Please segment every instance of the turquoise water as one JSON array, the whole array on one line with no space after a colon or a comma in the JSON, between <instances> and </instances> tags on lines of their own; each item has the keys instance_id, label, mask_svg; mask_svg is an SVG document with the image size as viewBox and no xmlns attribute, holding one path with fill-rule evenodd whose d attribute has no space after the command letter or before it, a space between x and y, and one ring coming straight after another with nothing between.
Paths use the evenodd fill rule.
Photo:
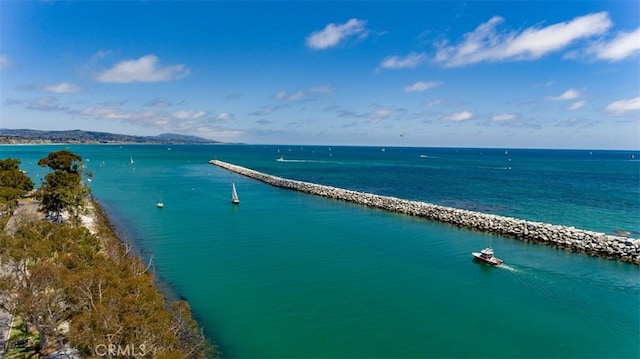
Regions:
<instances>
[{"instance_id":1,"label":"turquoise water","mask_svg":"<svg viewBox=\"0 0 640 359\"><path fill-rule=\"evenodd\" d=\"M225 357L375 357L379 358L454 357L607 358L640 356L640 267L586 256L345 203L275 188L207 164L213 157L280 176L353 189L607 232L630 231L637 238L640 231L640 154L636 151L569 151L458 149L329 147L249 146L137 146L83 145L66 147L82 156L95 179L89 184L126 240L133 242L142 255L153 260L158 277L177 295L187 299L208 336L218 343ZM35 179L45 174L34 162L62 146L0 146L0 157L23 158L23 167ZM495 269L472 261L470 254L490 242L506 266ZM235 181L242 204L230 205L231 181ZM155 208L157 201L164 201L164 209Z\"/></svg>"}]
</instances>

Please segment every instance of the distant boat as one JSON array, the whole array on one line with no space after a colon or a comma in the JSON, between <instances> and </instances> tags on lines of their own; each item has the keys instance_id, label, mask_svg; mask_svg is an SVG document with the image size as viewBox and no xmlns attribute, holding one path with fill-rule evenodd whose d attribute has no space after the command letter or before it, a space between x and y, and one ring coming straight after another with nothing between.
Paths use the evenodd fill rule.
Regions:
<instances>
[{"instance_id":1,"label":"distant boat","mask_svg":"<svg viewBox=\"0 0 640 359\"><path fill-rule=\"evenodd\" d=\"M163 202L158 202L157 205L158 208L163 208L164 206Z\"/></svg>"},{"instance_id":2,"label":"distant boat","mask_svg":"<svg viewBox=\"0 0 640 359\"><path fill-rule=\"evenodd\" d=\"M427 155L423 154L421 154L420 157L423 158L427 158Z\"/></svg>"},{"instance_id":3,"label":"distant boat","mask_svg":"<svg viewBox=\"0 0 640 359\"><path fill-rule=\"evenodd\" d=\"M276 160L281 162L285 161L282 155L280 158L276 159Z\"/></svg>"},{"instance_id":4,"label":"distant boat","mask_svg":"<svg viewBox=\"0 0 640 359\"><path fill-rule=\"evenodd\" d=\"M479 252L472 252L473 257L487 264L495 266L499 266L503 264L503 261L495 257L494 254L493 250L491 247L487 247Z\"/></svg>"},{"instance_id":5,"label":"distant boat","mask_svg":"<svg viewBox=\"0 0 640 359\"><path fill-rule=\"evenodd\" d=\"M134 164L134 161L131 155L130 156L130 163L133 164Z\"/></svg>"},{"instance_id":6,"label":"distant boat","mask_svg":"<svg viewBox=\"0 0 640 359\"><path fill-rule=\"evenodd\" d=\"M239 200L236 189L235 185L236 184L232 182L232 197L231 202L234 204L239 204Z\"/></svg>"}]
</instances>

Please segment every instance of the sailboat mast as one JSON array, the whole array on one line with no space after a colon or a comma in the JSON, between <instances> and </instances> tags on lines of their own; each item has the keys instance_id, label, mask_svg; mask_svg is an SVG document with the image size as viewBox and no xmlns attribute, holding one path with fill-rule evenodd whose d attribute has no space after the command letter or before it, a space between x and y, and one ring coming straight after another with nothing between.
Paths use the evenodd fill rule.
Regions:
<instances>
[{"instance_id":1,"label":"sailboat mast","mask_svg":"<svg viewBox=\"0 0 640 359\"><path fill-rule=\"evenodd\" d=\"M239 199L237 193L235 185L236 184L232 182L232 203L237 204L239 203Z\"/></svg>"}]
</instances>

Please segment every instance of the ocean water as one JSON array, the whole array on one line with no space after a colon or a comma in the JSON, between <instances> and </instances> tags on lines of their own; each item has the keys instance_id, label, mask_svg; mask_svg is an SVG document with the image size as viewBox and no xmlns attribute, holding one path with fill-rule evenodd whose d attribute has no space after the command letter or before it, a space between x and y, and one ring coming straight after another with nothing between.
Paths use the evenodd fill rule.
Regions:
<instances>
[{"instance_id":1,"label":"ocean water","mask_svg":"<svg viewBox=\"0 0 640 359\"><path fill-rule=\"evenodd\" d=\"M207 164L215 158L275 175L334 186L609 233L623 231L640 238L640 151L411 148L217 145L213 146L99 145L51 146L0 146L0 158L23 158L23 166L37 183L46 172L35 163L51 151L66 148L82 156L94 178L89 184L124 239L133 243L141 255L153 261L158 278L167 290L188 300L198 321L227 358L424 358L636 358L640 356L640 266L591 257L346 203L275 188ZM506 266L494 268L472 261L471 253L490 243ZM230 202L232 181L236 184L241 204L233 207ZM159 200L166 205L162 210L155 207Z\"/></svg>"}]
</instances>

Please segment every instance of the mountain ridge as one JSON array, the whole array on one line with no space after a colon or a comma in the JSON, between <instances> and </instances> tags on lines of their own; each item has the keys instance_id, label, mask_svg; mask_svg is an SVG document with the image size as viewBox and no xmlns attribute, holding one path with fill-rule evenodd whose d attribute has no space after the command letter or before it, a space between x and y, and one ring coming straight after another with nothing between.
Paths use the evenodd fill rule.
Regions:
<instances>
[{"instance_id":1,"label":"mountain ridge","mask_svg":"<svg viewBox=\"0 0 640 359\"><path fill-rule=\"evenodd\" d=\"M105 132L78 130L80 129L70 130L53 131L26 129L0 129L0 143L5 144L14 144L33 143L37 144L56 143L107 143L156 144L220 144L223 142L206 139L201 137L171 133L166 133L155 136L142 136L128 135Z\"/></svg>"}]
</instances>

